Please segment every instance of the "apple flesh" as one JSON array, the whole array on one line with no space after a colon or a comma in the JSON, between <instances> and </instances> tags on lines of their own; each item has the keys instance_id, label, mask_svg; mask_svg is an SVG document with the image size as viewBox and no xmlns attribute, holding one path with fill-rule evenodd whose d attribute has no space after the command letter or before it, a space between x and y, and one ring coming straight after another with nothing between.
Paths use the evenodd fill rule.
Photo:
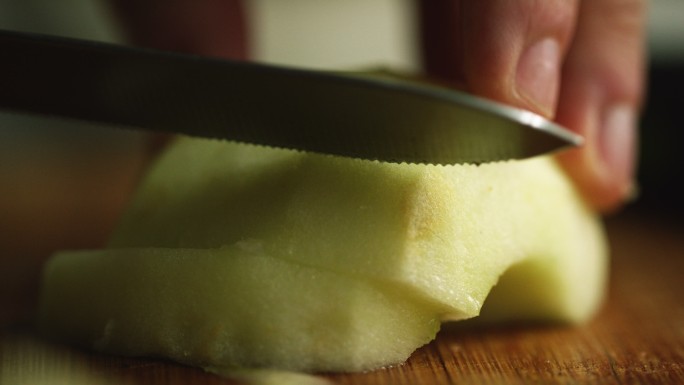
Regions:
<instances>
[{"instance_id":1,"label":"apple flesh","mask_svg":"<svg viewBox=\"0 0 684 385\"><path fill-rule=\"evenodd\" d=\"M594 314L604 294L607 254L601 225L551 158L483 165L435 166L379 163L197 139L184 139L175 144L150 172L114 234L107 250L62 253L53 258L46 270L39 326L48 334L105 351L134 355L160 355L198 366L268 367L308 371L359 371L402 362L414 350L433 338L441 321L477 317L489 293L500 279L503 290L495 290L486 308L487 319L535 319L580 322Z\"/></svg>"},{"instance_id":2,"label":"apple flesh","mask_svg":"<svg viewBox=\"0 0 684 385\"><path fill-rule=\"evenodd\" d=\"M152 248L118 249L63 254L56 257L47 269L41 327L63 339L80 343L98 350L136 356L162 356L191 365L207 366L272 367L291 370L322 371L361 371L403 361L418 347L433 339L439 327L439 320L430 305L378 287L372 282L265 256L250 246L236 245L214 249L170 249Z\"/></svg>"}]
</instances>

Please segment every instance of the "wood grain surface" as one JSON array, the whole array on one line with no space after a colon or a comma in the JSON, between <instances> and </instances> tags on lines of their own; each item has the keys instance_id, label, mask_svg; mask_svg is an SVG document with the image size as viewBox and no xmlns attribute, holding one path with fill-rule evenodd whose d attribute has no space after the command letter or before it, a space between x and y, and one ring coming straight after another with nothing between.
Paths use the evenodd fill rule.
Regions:
<instances>
[{"instance_id":1,"label":"wood grain surface","mask_svg":"<svg viewBox=\"0 0 684 385\"><path fill-rule=\"evenodd\" d=\"M607 221L613 251L612 276L609 299L595 319L588 324L578 327L557 325L511 325L500 327L475 328L460 324L446 325L434 342L417 351L406 364L369 373L320 375L336 384L570 384L591 383L614 384L684 384L684 235L684 228L643 219L622 217ZM233 384L237 382L196 369L154 359L136 359L94 354L66 346L51 344L34 335L28 327L3 330L0 336L0 384Z\"/></svg>"}]
</instances>

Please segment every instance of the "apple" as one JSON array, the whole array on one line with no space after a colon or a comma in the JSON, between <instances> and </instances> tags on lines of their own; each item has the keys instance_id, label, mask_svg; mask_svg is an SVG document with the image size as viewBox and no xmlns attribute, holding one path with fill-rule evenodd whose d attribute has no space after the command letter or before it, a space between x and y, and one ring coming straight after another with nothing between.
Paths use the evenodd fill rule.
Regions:
<instances>
[{"instance_id":1,"label":"apple","mask_svg":"<svg viewBox=\"0 0 684 385\"><path fill-rule=\"evenodd\" d=\"M490 320L526 319L582 322L595 312L605 293L607 250L601 224L551 157L483 165L440 166L380 163L216 141L184 138L169 149L147 176L105 250L61 252L46 267L38 325L46 334L102 351L121 354L165 356L184 363L206 367L261 367L305 371L360 371L399 363L434 337L442 321L477 317L487 299L484 316Z\"/></svg>"}]
</instances>

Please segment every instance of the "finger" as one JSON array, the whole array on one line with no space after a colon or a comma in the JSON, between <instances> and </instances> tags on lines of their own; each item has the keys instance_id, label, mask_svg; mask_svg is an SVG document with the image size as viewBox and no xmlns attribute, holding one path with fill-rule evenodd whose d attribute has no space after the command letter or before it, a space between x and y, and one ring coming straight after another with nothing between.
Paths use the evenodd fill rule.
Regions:
<instances>
[{"instance_id":1,"label":"finger","mask_svg":"<svg viewBox=\"0 0 684 385\"><path fill-rule=\"evenodd\" d=\"M560 81L561 64L570 42L577 11L577 0L532 0L444 1L424 0L421 4L423 43L426 70L431 74L463 84L470 92L550 116L554 115Z\"/></svg>"},{"instance_id":2,"label":"finger","mask_svg":"<svg viewBox=\"0 0 684 385\"><path fill-rule=\"evenodd\" d=\"M559 155L561 162L593 206L605 211L615 208L632 193L634 168L636 155L637 119L644 88L644 33L646 13L645 0L588 0L581 3L576 35L564 66L557 119L559 123L584 136L587 144L580 149Z\"/></svg>"},{"instance_id":3,"label":"finger","mask_svg":"<svg viewBox=\"0 0 684 385\"><path fill-rule=\"evenodd\" d=\"M160 49L236 59L243 59L248 57L247 31L242 3L240 0L209 0L197 1L175 0L110 0L113 9L123 25L126 36L132 43L142 46Z\"/></svg>"}]
</instances>

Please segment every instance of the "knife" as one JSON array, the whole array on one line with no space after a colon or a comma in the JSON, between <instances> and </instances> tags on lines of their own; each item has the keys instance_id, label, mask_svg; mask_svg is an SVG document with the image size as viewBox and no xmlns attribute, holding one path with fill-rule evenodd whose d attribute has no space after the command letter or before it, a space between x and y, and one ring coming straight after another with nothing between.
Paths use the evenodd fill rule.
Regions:
<instances>
[{"instance_id":1,"label":"knife","mask_svg":"<svg viewBox=\"0 0 684 385\"><path fill-rule=\"evenodd\" d=\"M29 114L44 114L64 118L99 122L115 126L191 135L381 161L442 164L478 163L525 158L581 144L582 138L537 114L449 89L386 78L373 79L366 77L222 60L65 38L6 31L0 31L0 109Z\"/></svg>"}]
</instances>

